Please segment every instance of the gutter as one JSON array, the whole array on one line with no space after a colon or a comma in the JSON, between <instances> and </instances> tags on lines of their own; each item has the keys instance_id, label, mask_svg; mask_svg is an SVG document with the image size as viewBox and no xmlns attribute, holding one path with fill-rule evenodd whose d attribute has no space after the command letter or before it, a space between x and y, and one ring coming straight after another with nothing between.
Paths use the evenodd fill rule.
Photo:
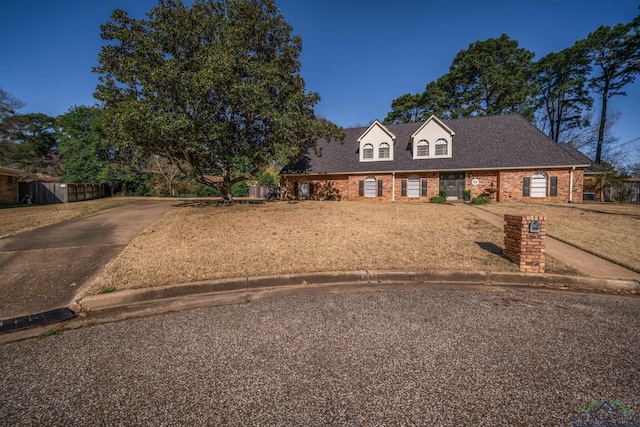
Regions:
<instances>
[{"instance_id":1,"label":"gutter","mask_svg":"<svg viewBox=\"0 0 640 427\"><path fill-rule=\"evenodd\" d=\"M574 165L570 171L570 186L569 191L570 189L569 196L569 203L572 203L573 201L573 186L574 172L576 168Z\"/></svg>"},{"instance_id":2,"label":"gutter","mask_svg":"<svg viewBox=\"0 0 640 427\"><path fill-rule=\"evenodd\" d=\"M395 177L396 173L394 170L392 173L392 203L395 202Z\"/></svg>"},{"instance_id":3,"label":"gutter","mask_svg":"<svg viewBox=\"0 0 640 427\"><path fill-rule=\"evenodd\" d=\"M304 176L315 175L319 176L326 175L366 175L396 173L422 173L449 172L472 171L492 171L515 170L525 170L538 169L542 170L547 169L561 169L581 167L588 167L591 165L560 165L558 166L532 166L510 167L502 167L492 168L488 167L478 168L462 168L433 169L395 170L397 171L387 170L354 171L344 172L326 172L304 173L289 173L281 174L279 175L292 176Z\"/></svg>"}]
</instances>

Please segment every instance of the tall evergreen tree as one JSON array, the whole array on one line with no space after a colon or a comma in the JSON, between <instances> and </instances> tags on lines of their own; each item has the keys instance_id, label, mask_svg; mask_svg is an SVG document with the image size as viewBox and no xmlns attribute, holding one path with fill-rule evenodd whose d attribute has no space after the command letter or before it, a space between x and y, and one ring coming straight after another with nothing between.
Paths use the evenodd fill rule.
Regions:
<instances>
[{"instance_id":1,"label":"tall evergreen tree","mask_svg":"<svg viewBox=\"0 0 640 427\"><path fill-rule=\"evenodd\" d=\"M388 113L383 123L395 124L402 123L409 123L423 121L426 113L423 103L423 96L420 94L413 94L407 93L393 100L391 105L392 111Z\"/></svg>"},{"instance_id":2,"label":"tall evergreen tree","mask_svg":"<svg viewBox=\"0 0 640 427\"><path fill-rule=\"evenodd\" d=\"M579 131L589 126L588 115L587 113L593 102L587 87L587 77L590 71L589 61L582 50L572 47L558 53L553 52L540 59L535 65L536 77L538 92L541 128L545 130L550 138L557 142L568 142L569 134L573 131Z\"/></svg>"},{"instance_id":3,"label":"tall evergreen tree","mask_svg":"<svg viewBox=\"0 0 640 427\"><path fill-rule=\"evenodd\" d=\"M504 34L499 37L473 43L465 50L460 51L455 57L448 73L440 79L441 85L450 103L450 109L453 117L464 117L480 115L494 115L512 113L519 113L532 121L535 108L534 97L536 90L534 82L533 61L534 53L518 46L518 42Z\"/></svg>"},{"instance_id":4,"label":"tall evergreen tree","mask_svg":"<svg viewBox=\"0 0 640 427\"><path fill-rule=\"evenodd\" d=\"M613 27L602 26L592 33L585 39L577 42L576 47L585 51L593 64L596 73L590 80L590 88L600 96L600 115L596 151L595 162L600 163L602 159L603 145L605 137L608 103L611 98L617 95L626 96L624 88L633 82L640 72L640 16L629 24L619 24Z\"/></svg>"}]
</instances>

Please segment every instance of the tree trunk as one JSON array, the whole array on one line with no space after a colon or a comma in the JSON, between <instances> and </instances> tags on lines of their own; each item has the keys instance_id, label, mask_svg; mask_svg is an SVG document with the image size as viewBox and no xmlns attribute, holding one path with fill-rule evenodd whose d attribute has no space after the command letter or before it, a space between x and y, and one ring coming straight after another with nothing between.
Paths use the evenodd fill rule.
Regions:
<instances>
[{"instance_id":1,"label":"tree trunk","mask_svg":"<svg viewBox=\"0 0 640 427\"><path fill-rule=\"evenodd\" d=\"M228 175L224 174L223 176L223 180L222 187L221 187L223 199L226 200L231 201L232 199L232 189L233 183L232 185L231 179Z\"/></svg>"},{"instance_id":2,"label":"tree trunk","mask_svg":"<svg viewBox=\"0 0 640 427\"><path fill-rule=\"evenodd\" d=\"M605 84L602 96L602 104L600 121L599 125L597 145L595 163L599 164L601 163L602 149L603 145L604 135L606 124L607 105L608 97L608 83Z\"/></svg>"}]
</instances>

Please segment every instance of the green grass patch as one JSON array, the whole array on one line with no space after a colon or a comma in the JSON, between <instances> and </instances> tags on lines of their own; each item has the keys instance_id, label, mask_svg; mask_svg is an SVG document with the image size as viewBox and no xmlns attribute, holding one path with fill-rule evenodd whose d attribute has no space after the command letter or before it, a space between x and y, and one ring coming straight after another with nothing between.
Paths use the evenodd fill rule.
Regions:
<instances>
[{"instance_id":1,"label":"green grass patch","mask_svg":"<svg viewBox=\"0 0 640 427\"><path fill-rule=\"evenodd\" d=\"M474 197L471 201L471 204L476 205L483 205L488 204L492 201L491 200L489 197L485 196L480 196L475 198Z\"/></svg>"},{"instance_id":2,"label":"green grass patch","mask_svg":"<svg viewBox=\"0 0 640 427\"><path fill-rule=\"evenodd\" d=\"M45 332L39 336L39 339L44 339L58 334L63 331L64 327L62 325L61 327L55 328Z\"/></svg>"}]
</instances>

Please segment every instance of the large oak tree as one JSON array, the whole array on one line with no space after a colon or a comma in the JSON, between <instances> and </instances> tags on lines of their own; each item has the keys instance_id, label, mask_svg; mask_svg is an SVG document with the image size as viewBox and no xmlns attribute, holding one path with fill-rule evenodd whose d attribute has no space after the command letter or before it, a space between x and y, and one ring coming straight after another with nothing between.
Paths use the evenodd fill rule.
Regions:
<instances>
[{"instance_id":1,"label":"large oak tree","mask_svg":"<svg viewBox=\"0 0 640 427\"><path fill-rule=\"evenodd\" d=\"M94 184L100 182L99 176L110 160L107 155L108 149L103 132L103 110L95 106L74 106L65 114L58 116L57 121L60 130L58 136L58 151L61 156L62 176L69 182L73 183Z\"/></svg>"},{"instance_id":2,"label":"large oak tree","mask_svg":"<svg viewBox=\"0 0 640 427\"><path fill-rule=\"evenodd\" d=\"M39 113L6 115L0 122L0 166L7 166L33 173L57 174L59 167L56 151L56 139L57 127L55 118Z\"/></svg>"},{"instance_id":3,"label":"large oak tree","mask_svg":"<svg viewBox=\"0 0 640 427\"><path fill-rule=\"evenodd\" d=\"M24 103L19 100L9 93L5 91L0 87L0 125L6 117L16 115L18 110L24 106Z\"/></svg>"},{"instance_id":4,"label":"large oak tree","mask_svg":"<svg viewBox=\"0 0 640 427\"><path fill-rule=\"evenodd\" d=\"M232 184L259 174L270 162L289 160L312 148L320 137L341 137L341 130L331 123L317 118L313 109L320 96L307 91L300 73L301 37L292 35L292 28L284 19L272 0L195 0L188 6L177 0L161 0L143 19L134 19L122 10L114 10L111 21L101 26L101 37L108 42L99 55L99 66L93 70L101 75L95 98L104 102L107 117L105 129L109 137L121 143L143 147L148 153L166 157L188 176L201 183L217 187L225 197L230 197ZM222 176L222 184L211 180L210 176Z\"/></svg>"}]
</instances>

